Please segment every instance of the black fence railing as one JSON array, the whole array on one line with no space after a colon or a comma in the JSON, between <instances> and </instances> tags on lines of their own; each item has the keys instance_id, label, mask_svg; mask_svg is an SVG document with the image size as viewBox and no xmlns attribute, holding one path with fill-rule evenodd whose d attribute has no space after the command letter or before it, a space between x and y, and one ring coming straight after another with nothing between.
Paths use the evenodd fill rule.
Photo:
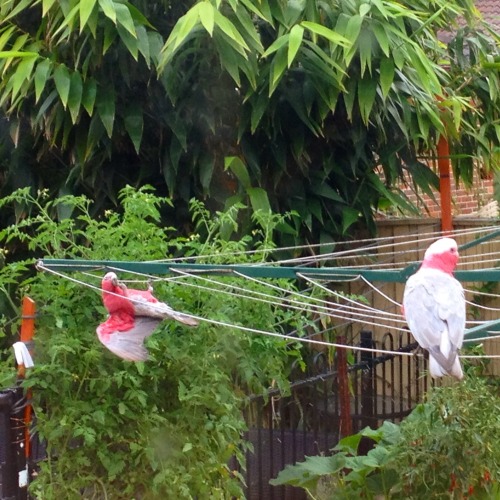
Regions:
<instances>
[{"instance_id":1,"label":"black fence railing","mask_svg":"<svg viewBox=\"0 0 500 500\"><path fill-rule=\"evenodd\" d=\"M22 499L27 497L27 489L22 485L27 484L27 463L25 453L25 434L24 415L25 399L20 389L17 388L0 391L0 500Z\"/></svg>"},{"instance_id":2,"label":"black fence railing","mask_svg":"<svg viewBox=\"0 0 500 500\"><path fill-rule=\"evenodd\" d=\"M385 420L398 422L420 402L427 389L428 378L423 376L426 369L426 362L423 356L404 356L392 354L377 355L369 352L361 352L349 368L349 376L345 381L339 375L335 359L328 359L327 353L321 352L313 355L308 364L304 379L292 382L290 395L282 396L278 390L270 390L267 396L251 396L246 415L249 428L246 438L253 444L253 452L247 452L246 475L246 497L250 500L304 500L306 496L303 490L290 487L274 487L268 484L287 465L301 461L307 456L328 454L340 439L342 418L341 393L340 384L347 382L350 396L348 412L354 433L367 426L376 428ZM399 335L387 334L378 342L373 341L371 332L360 332L360 345L364 347L375 347L388 351L411 352L419 347L412 342L409 332ZM368 451L372 443L362 441L360 452Z\"/></svg>"}]
</instances>

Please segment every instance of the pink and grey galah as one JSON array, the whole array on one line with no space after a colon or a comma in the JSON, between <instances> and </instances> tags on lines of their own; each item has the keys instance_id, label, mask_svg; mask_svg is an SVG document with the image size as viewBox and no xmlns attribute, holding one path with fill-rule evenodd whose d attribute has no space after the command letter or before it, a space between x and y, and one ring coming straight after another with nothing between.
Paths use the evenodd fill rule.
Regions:
<instances>
[{"instance_id":1,"label":"pink and grey galah","mask_svg":"<svg viewBox=\"0 0 500 500\"><path fill-rule=\"evenodd\" d=\"M198 326L198 321L194 318L174 310L165 303L159 301L152 294L151 290L142 291L128 288L119 281L115 273L111 272L105 275L102 281L102 297L103 303L109 314L108 319L97 327L97 335L99 339L111 352L128 361L145 361L148 357L148 352L144 345L144 340L153 333L163 319L173 319L190 326Z\"/></svg>"},{"instance_id":2,"label":"pink and grey galah","mask_svg":"<svg viewBox=\"0 0 500 500\"><path fill-rule=\"evenodd\" d=\"M454 278L453 273L458 263L459 255L456 241L451 238L441 238L430 245L425 253L423 262L418 271L407 280L404 293L402 309L410 330L419 345L429 352L429 368L432 377L440 377L450 375L460 379L464 378L458 354L463 342L465 327L466 307L463 289L459 281Z\"/></svg>"}]
</instances>

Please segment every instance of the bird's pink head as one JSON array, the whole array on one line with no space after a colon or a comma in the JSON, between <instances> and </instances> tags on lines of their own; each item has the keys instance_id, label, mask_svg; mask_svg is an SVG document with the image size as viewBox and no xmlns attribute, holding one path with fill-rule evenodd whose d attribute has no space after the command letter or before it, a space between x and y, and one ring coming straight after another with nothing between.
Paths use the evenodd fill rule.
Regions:
<instances>
[{"instance_id":1,"label":"bird's pink head","mask_svg":"<svg viewBox=\"0 0 500 500\"><path fill-rule=\"evenodd\" d=\"M451 238L441 238L429 246L425 253L423 262L421 268L427 268L438 269L448 274L452 274L456 267L459 259L458 247L456 241Z\"/></svg>"},{"instance_id":2,"label":"bird's pink head","mask_svg":"<svg viewBox=\"0 0 500 500\"><path fill-rule=\"evenodd\" d=\"M133 308L133 304L127 299L125 290L119 286L117 275L113 272L108 272L104 277L102 281L102 297L104 305L110 314L112 314L118 311L122 311L133 315L134 310Z\"/></svg>"}]
</instances>

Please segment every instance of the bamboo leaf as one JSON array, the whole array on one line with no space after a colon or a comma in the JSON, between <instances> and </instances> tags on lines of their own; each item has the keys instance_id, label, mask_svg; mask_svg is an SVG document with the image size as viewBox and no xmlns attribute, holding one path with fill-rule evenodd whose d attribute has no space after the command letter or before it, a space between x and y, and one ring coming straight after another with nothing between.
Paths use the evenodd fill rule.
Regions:
<instances>
[{"instance_id":1,"label":"bamboo leaf","mask_svg":"<svg viewBox=\"0 0 500 500\"><path fill-rule=\"evenodd\" d=\"M224 34L215 32L214 37L214 41L218 51L222 65L239 87L241 84L240 80L239 65L238 54L227 41L227 38Z\"/></svg>"},{"instance_id":2,"label":"bamboo leaf","mask_svg":"<svg viewBox=\"0 0 500 500\"><path fill-rule=\"evenodd\" d=\"M235 156L231 156L224 159L225 170L230 170L237 178L242 186L247 190L251 187L251 182L249 173L246 165L240 158Z\"/></svg>"},{"instance_id":3,"label":"bamboo leaf","mask_svg":"<svg viewBox=\"0 0 500 500\"><path fill-rule=\"evenodd\" d=\"M17 67L15 72L12 76L12 87L11 100L13 101L17 95L25 81L30 79L34 64L38 56L37 54L33 57L27 58L23 58Z\"/></svg>"},{"instance_id":4,"label":"bamboo leaf","mask_svg":"<svg viewBox=\"0 0 500 500\"><path fill-rule=\"evenodd\" d=\"M373 32L378 43L382 51L386 57L390 57L389 39L388 35L383 24L378 21L374 21L372 25Z\"/></svg>"},{"instance_id":5,"label":"bamboo leaf","mask_svg":"<svg viewBox=\"0 0 500 500\"><path fill-rule=\"evenodd\" d=\"M199 5L199 16L201 23L209 34L211 36L213 36L214 22L214 8L212 4L207 1L202 1Z\"/></svg>"},{"instance_id":6,"label":"bamboo leaf","mask_svg":"<svg viewBox=\"0 0 500 500\"><path fill-rule=\"evenodd\" d=\"M236 11L236 15L233 21L238 31L245 39L251 48L252 52L261 54L264 50L261 41L261 35L257 29L254 18L238 3Z\"/></svg>"},{"instance_id":7,"label":"bamboo leaf","mask_svg":"<svg viewBox=\"0 0 500 500\"><path fill-rule=\"evenodd\" d=\"M349 20L346 27L346 31L345 36L349 41L351 45L355 44L358 38L361 31L361 27L363 22L363 18L359 15L353 15Z\"/></svg>"},{"instance_id":8,"label":"bamboo leaf","mask_svg":"<svg viewBox=\"0 0 500 500\"><path fill-rule=\"evenodd\" d=\"M263 54L262 57L267 57L273 53L277 51L282 47L288 43L290 34L285 34L274 41Z\"/></svg>"},{"instance_id":9,"label":"bamboo leaf","mask_svg":"<svg viewBox=\"0 0 500 500\"><path fill-rule=\"evenodd\" d=\"M125 128L133 144L137 154L139 154L142 139L144 122L143 119L142 107L137 103L133 103L126 111L124 122Z\"/></svg>"},{"instance_id":10,"label":"bamboo leaf","mask_svg":"<svg viewBox=\"0 0 500 500\"><path fill-rule=\"evenodd\" d=\"M395 69L393 60L390 58L382 58L380 62L380 83L383 97L386 99L394 80Z\"/></svg>"},{"instance_id":11,"label":"bamboo leaf","mask_svg":"<svg viewBox=\"0 0 500 500\"><path fill-rule=\"evenodd\" d=\"M213 176L214 169L215 163L215 157L207 155L203 155L199 162L199 175L200 183L205 193L208 193Z\"/></svg>"},{"instance_id":12,"label":"bamboo leaf","mask_svg":"<svg viewBox=\"0 0 500 500\"><path fill-rule=\"evenodd\" d=\"M265 212L271 212L271 208L269 200L267 193L264 189L256 187L251 187L247 189L247 193L249 196L252 207L254 211L261 210Z\"/></svg>"},{"instance_id":13,"label":"bamboo leaf","mask_svg":"<svg viewBox=\"0 0 500 500\"><path fill-rule=\"evenodd\" d=\"M1 20L2 24L4 24L9 20L16 16L24 10L30 7L32 0L22 0L22 1L14 3L15 2L7 2L13 4L11 5L16 5L9 13L4 15Z\"/></svg>"},{"instance_id":14,"label":"bamboo leaf","mask_svg":"<svg viewBox=\"0 0 500 500\"><path fill-rule=\"evenodd\" d=\"M48 59L44 59L37 65L34 76L35 92L35 102L38 102L48 80L52 67L52 62Z\"/></svg>"},{"instance_id":15,"label":"bamboo leaf","mask_svg":"<svg viewBox=\"0 0 500 500\"><path fill-rule=\"evenodd\" d=\"M55 3L55 0L43 0L42 3L42 17L45 17L47 13Z\"/></svg>"},{"instance_id":16,"label":"bamboo leaf","mask_svg":"<svg viewBox=\"0 0 500 500\"><path fill-rule=\"evenodd\" d=\"M127 49L136 62L138 59L138 39L130 34L130 32L124 28L121 24L117 24L116 29L118 33L120 38L126 47Z\"/></svg>"},{"instance_id":17,"label":"bamboo leaf","mask_svg":"<svg viewBox=\"0 0 500 500\"><path fill-rule=\"evenodd\" d=\"M214 11L214 18L216 26L222 31L242 49L241 53L244 54L246 49L246 51L250 50L247 44L234 25L229 19L225 17L218 11Z\"/></svg>"},{"instance_id":18,"label":"bamboo leaf","mask_svg":"<svg viewBox=\"0 0 500 500\"><path fill-rule=\"evenodd\" d=\"M0 58L10 59L11 58L25 58L38 57L38 52L22 51L11 50L9 51L0 51Z\"/></svg>"},{"instance_id":19,"label":"bamboo leaf","mask_svg":"<svg viewBox=\"0 0 500 500\"><path fill-rule=\"evenodd\" d=\"M269 4L266 2L261 2L258 8L255 3L250 0L240 0L241 4L242 4L250 11L263 20L267 21L272 27L274 23L273 17L269 9Z\"/></svg>"},{"instance_id":20,"label":"bamboo leaf","mask_svg":"<svg viewBox=\"0 0 500 500\"><path fill-rule=\"evenodd\" d=\"M198 12L199 8L196 4L194 7L189 10L186 14L179 19L178 23L179 29L177 34L176 32L175 42L173 45L173 51L175 51L178 47L184 43L186 39L191 33L194 27L198 24L199 18ZM165 46L169 43L168 39ZM175 33L172 31L172 35Z\"/></svg>"},{"instance_id":21,"label":"bamboo leaf","mask_svg":"<svg viewBox=\"0 0 500 500\"><path fill-rule=\"evenodd\" d=\"M366 126L370 120L370 114L374 104L377 96L377 81L369 76L370 75L366 75L358 82L358 98L359 110Z\"/></svg>"},{"instance_id":22,"label":"bamboo leaf","mask_svg":"<svg viewBox=\"0 0 500 500\"><path fill-rule=\"evenodd\" d=\"M104 56L116 38L117 34L117 30L112 24L108 23L107 22L104 28L104 35L102 53Z\"/></svg>"},{"instance_id":23,"label":"bamboo leaf","mask_svg":"<svg viewBox=\"0 0 500 500\"><path fill-rule=\"evenodd\" d=\"M136 30L135 29L135 25L131 14L127 6L123 4L119 3L115 3L115 8L117 23L117 27L122 26L133 38L137 38Z\"/></svg>"},{"instance_id":24,"label":"bamboo leaf","mask_svg":"<svg viewBox=\"0 0 500 500\"><path fill-rule=\"evenodd\" d=\"M14 26L9 27L3 31L0 37L0 52L10 40L10 38L15 28Z\"/></svg>"},{"instance_id":25,"label":"bamboo leaf","mask_svg":"<svg viewBox=\"0 0 500 500\"><path fill-rule=\"evenodd\" d=\"M254 99L252 103L251 120L251 133L254 134L268 106L269 102L267 97L264 92L259 92L256 100Z\"/></svg>"},{"instance_id":26,"label":"bamboo leaf","mask_svg":"<svg viewBox=\"0 0 500 500\"><path fill-rule=\"evenodd\" d=\"M64 107L66 109L68 100L71 82L70 75L68 69L64 64L59 64L56 68L54 72L54 79L55 85L61 101Z\"/></svg>"},{"instance_id":27,"label":"bamboo leaf","mask_svg":"<svg viewBox=\"0 0 500 500\"><path fill-rule=\"evenodd\" d=\"M332 30L320 24L308 21L303 21L300 25L309 31L325 38L332 42L333 44L338 45L345 47L349 47L352 45L351 41Z\"/></svg>"},{"instance_id":28,"label":"bamboo leaf","mask_svg":"<svg viewBox=\"0 0 500 500\"><path fill-rule=\"evenodd\" d=\"M71 81L69 94L68 99L68 106L72 120L73 124L75 124L77 120L79 113L82 100L83 87L82 78L79 72L75 71L71 76Z\"/></svg>"},{"instance_id":29,"label":"bamboo leaf","mask_svg":"<svg viewBox=\"0 0 500 500\"><path fill-rule=\"evenodd\" d=\"M79 2L80 12L80 33L82 32L92 12L96 5L97 0L87 0Z\"/></svg>"},{"instance_id":30,"label":"bamboo leaf","mask_svg":"<svg viewBox=\"0 0 500 500\"><path fill-rule=\"evenodd\" d=\"M372 35L371 31L367 30L363 30L359 35L358 40L358 48L361 70L361 76L362 78L367 68L371 74L371 67L372 49L373 51L372 42Z\"/></svg>"},{"instance_id":31,"label":"bamboo leaf","mask_svg":"<svg viewBox=\"0 0 500 500\"><path fill-rule=\"evenodd\" d=\"M133 19L135 23L142 26L146 26L153 30L155 29L154 27L144 15L133 5L129 2L123 2L127 7L128 8Z\"/></svg>"},{"instance_id":32,"label":"bamboo leaf","mask_svg":"<svg viewBox=\"0 0 500 500\"><path fill-rule=\"evenodd\" d=\"M148 34L144 26L136 26L137 36L137 47L139 51L143 56L147 66L150 67L151 58L150 53L150 43L149 39Z\"/></svg>"},{"instance_id":33,"label":"bamboo leaf","mask_svg":"<svg viewBox=\"0 0 500 500\"><path fill-rule=\"evenodd\" d=\"M295 25L290 31L289 39L288 52L288 69L291 66L297 54L302 42L303 37L304 29L301 25Z\"/></svg>"},{"instance_id":34,"label":"bamboo leaf","mask_svg":"<svg viewBox=\"0 0 500 500\"><path fill-rule=\"evenodd\" d=\"M72 28L73 24L75 21L76 17L79 12L79 4L76 4L65 17L63 21L53 35L54 38L62 32L61 38L65 38L68 34L68 28Z\"/></svg>"},{"instance_id":35,"label":"bamboo leaf","mask_svg":"<svg viewBox=\"0 0 500 500\"><path fill-rule=\"evenodd\" d=\"M108 137L111 139L114 125L115 113L115 94L113 89L105 89L97 94L96 105L98 113L102 123L106 130Z\"/></svg>"},{"instance_id":36,"label":"bamboo leaf","mask_svg":"<svg viewBox=\"0 0 500 500\"><path fill-rule=\"evenodd\" d=\"M342 210L342 230L343 234L346 234L348 230L354 223L358 221L361 215L359 211L351 207L344 207Z\"/></svg>"},{"instance_id":37,"label":"bamboo leaf","mask_svg":"<svg viewBox=\"0 0 500 500\"><path fill-rule=\"evenodd\" d=\"M269 92L269 98L273 94L287 67L287 51L285 47L278 50L271 64L271 74Z\"/></svg>"},{"instance_id":38,"label":"bamboo leaf","mask_svg":"<svg viewBox=\"0 0 500 500\"><path fill-rule=\"evenodd\" d=\"M99 1L99 5L106 17L108 17L115 25L117 21L115 3L111 0L97 0Z\"/></svg>"}]
</instances>

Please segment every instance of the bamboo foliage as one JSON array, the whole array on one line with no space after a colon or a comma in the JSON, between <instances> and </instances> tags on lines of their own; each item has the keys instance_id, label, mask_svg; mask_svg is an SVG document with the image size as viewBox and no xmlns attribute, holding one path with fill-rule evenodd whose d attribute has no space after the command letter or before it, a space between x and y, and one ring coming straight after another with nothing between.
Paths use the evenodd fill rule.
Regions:
<instances>
[{"instance_id":1,"label":"bamboo foliage","mask_svg":"<svg viewBox=\"0 0 500 500\"><path fill-rule=\"evenodd\" d=\"M432 150L439 134L451 138L457 176L472 182L475 158L486 158L486 168L495 168L500 134L498 123L499 79L495 33L485 31L470 0L445 1L339 0L328 2L309 0L207 0L189 3L106 0L23 0L3 3L0 7L0 104L20 148L24 137L34 166L26 171L26 184L53 185L63 191L92 193L105 206L125 183L150 182L187 203L192 196L208 196L218 208L241 202L280 212L291 211L300 214L286 231L304 238L330 238L347 232L359 219L373 225L373 210L389 205L412 208L396 186L406 172L418 188L429 191L437 179L418 158ZM454 33L448 47L438 40L437 33L449 29ZM244 184L234 170L246 170ZM14 162L10 166L12 175L22 167Z\"/></svg>"}]
</instances>

